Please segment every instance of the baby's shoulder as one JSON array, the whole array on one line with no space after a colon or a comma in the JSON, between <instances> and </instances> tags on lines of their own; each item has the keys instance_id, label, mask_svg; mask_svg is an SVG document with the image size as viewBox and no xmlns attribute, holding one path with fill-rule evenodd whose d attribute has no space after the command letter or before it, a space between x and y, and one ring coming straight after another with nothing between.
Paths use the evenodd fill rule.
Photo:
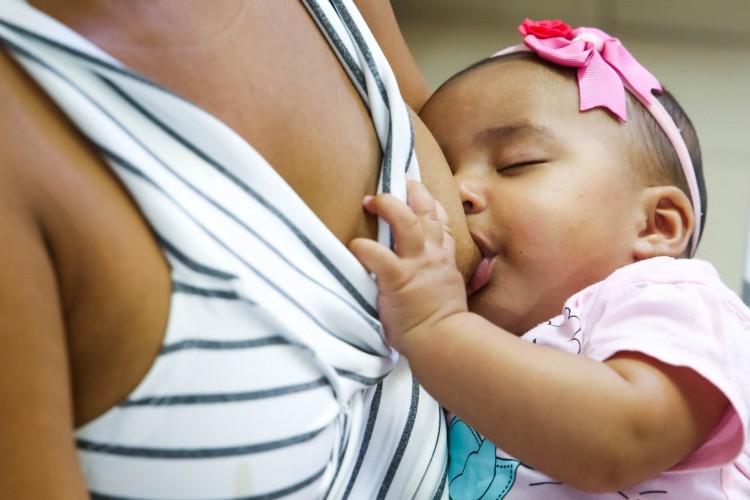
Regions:
<instances>
[{"instance_id":1,"label":"baby's shoulder","mask_svg":"<svg viewBox=\"0 0 750 500\"><path fill-rule=\"evenodd\" d=\"M747 309L733 290L726 286L715 267L709 262L697 259L676 259L669 257L658 257L633 263L617 270L604 280L578 293L592 306L601 302L608 303L620 301L639 301L657 302L674 300L681 301L702 297L707 304L723 303L734 309Z\"/></svg>"}]
</instances>

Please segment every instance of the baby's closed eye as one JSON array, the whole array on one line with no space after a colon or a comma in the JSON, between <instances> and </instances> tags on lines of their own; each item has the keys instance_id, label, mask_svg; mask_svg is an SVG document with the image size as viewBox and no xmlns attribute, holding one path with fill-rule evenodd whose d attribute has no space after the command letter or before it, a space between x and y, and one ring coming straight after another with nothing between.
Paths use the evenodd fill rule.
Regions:
<instances>
[{"instance_id":1,"label":"baby's closed eye","mask_svg":"<svg viewBox=\"0 0 750 500\"><path fill-rule=\"evenodd\" d=\"M537 159L532 159L500 164L495 169L495 171L500 174L507 175L518 175L523 173L524 168L543 164L548 162L548 160L543 158L539 158Z\"/></svg>"}]
</instances>

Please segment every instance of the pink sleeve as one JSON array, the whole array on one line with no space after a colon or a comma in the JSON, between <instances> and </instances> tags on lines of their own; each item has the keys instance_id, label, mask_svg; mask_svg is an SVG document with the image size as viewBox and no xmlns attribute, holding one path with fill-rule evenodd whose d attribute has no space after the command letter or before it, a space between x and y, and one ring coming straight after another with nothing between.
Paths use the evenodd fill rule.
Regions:
<instances>
[{"instance_id":1,"label":"pink sleeve","mask_svg":"<svg viewBox=\"0 0 750 500\"><path fill-rule=\"evenodd\" d=\"M704 285L640 283L605 289L588 318L596 324L595 332L583 342L587 356L603 361L620 352L628 351L643 353L666 364L690 368L712 383L729 400L730 406L708 440L697 450L676 466L673 470L683 470L708 467L729 463L741 453L748 433L750 388L750 322L723 293L717 293Z\"/></svg>"}]
</instances>

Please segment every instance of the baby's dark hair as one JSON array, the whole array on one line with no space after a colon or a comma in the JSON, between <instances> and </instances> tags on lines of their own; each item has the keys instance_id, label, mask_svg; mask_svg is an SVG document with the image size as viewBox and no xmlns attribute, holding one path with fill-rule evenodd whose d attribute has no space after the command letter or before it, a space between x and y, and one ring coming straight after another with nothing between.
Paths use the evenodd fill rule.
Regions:
<instances>
[{"instance_id":1,"label":"baby's dark hair","mask_svg":"<svg viewBox=\"0 0 750 500\"><path fill-rule=\"evenodd\" d=\"M644 145L640 150L640 163L643 167L642 171L648 178L670 183L681 189L693 203L685 174L676 152L666 134L651 114L632 94L628 91L628 112L635 120L632 129L634 143ZM673 120L686 144L695 173L701 205L701 225L699 235L703 234L707 210L707 196L700 145L694 126L684 110L672 94L664 88L663 92L655 96Z\"/></svg>"},{"instance_id":2,"label":"baby's dark hair","mask_svg":"<svg viewBox=\"0 0 750 500\"><path fill-rule=\"evenodd\" d=\"M676 152L665 132L644 105L632 93L627 92L627 105L628 115L634 123L629 128L634 145L643 145L636 148L634 161L642 167L640 173L658 182L676 186L684 192L690 201L694 204L683 169ZM696 131L691 121L684 110L671 93L664 89L662 93L655 95L675 123L687 147L695 172L700 199L701 221L699 236L703 235L707 210L707 193L703 172L701 151ZM437 89L436 93L463 75L485 65L516 60L526 61L541 64L553 71L575 76L575 68L560 66L544 60L533 52L520 51L483 59L453 75ZM613 120L618 118L612 114Z\"/></svg>"}]
</instances>

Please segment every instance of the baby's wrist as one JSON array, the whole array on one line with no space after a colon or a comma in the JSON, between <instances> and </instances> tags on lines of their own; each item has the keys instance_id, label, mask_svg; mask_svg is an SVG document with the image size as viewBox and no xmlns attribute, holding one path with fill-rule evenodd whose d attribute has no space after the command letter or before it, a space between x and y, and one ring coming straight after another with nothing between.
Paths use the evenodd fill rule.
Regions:
<instances>
[{"instance_id":1,"label":"baby's wrist","mask_svg":"<svg viewBox=\"0 0 750 500\"><path fill-rule=\"evenodd\" d=\"M419 357L423 354L428 353L431 349L435 348L435 342L439 342L442 337L456 326L457 323L452 316L459 315L464 311L458 311L435 318L430 318L419 323L402 332L394 346L397 351L408 359Z\"/></svg>"}]
</instances>

